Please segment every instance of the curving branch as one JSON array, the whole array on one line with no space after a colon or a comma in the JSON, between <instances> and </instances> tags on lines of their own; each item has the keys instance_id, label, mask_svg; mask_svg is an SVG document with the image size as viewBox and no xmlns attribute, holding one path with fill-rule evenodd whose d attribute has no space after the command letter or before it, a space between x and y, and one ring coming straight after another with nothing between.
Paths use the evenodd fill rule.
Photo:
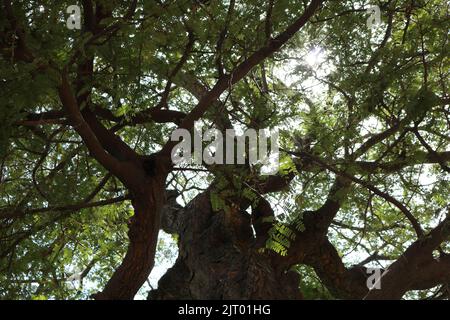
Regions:
<instances>
[{"instance_id":1,"label":"curving branch","mask_svg":"<svg viewBox=\"0 0 450 320\"><path fill-rule=\"evenodd\" d=\"M214 101L218 99L223 92L246 76L250 70L279 49L295 35L309 20L324 1L322 0L313 0L305 10L303 14L283 32L276 37L272 39L264 46L251 55L234 69L231 73L223 76L217 81L213 88L203 95L198 103L184 119L178 128L190 129L199 118L204 114ZM170 152L177 142L168 141L161 150L161 155L170 156Z\"/></svg>"},{"instance_id":2,"label":"curving branch","mask_svg":"<svg viewBox=\"0 0 450 320\"><path fill-rule=\"evenodd\" d=\"M433 251L437 249L443 242L450 240L450 214L436 227L432 230L424 237L416 241L408 247L405 251L395 262L390 265L380 279L381 289L377 290L371 289L364 299L400 299L407 291L415 289L421 289L433 287L440 283L446 282L450 279L449 256L441 253L441 257L437 259L433 258Z\"/></svg>"},{"instance_id":3,"label":"curving branch","mask_svg":"<svg viewBox=\"0 0 450 320\"><path fill-rule=\"evenodd\" d=\"M417 220L407 207L402 203L392 196L387 193L382 191L378 188L371 184L363 180L352 175L345 171L342 171L328 164L316 156L312 154L302 151L296 152L292 152L286 151L290 154L306 158L311 160L319 165L324 168L336 174L352 181L358 184L371 191L375 194L379 196L395 206L404 214L411 223L418 237L420 238L423 236L423 232L422 228Z\"/></svg>"}]
</instances>

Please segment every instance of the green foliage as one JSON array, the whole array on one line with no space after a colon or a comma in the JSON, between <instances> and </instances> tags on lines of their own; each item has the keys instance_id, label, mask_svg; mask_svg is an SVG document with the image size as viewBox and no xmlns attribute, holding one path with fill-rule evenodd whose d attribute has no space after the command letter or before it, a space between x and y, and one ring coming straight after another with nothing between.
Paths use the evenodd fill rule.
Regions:
<instances>
[{"instance_id":1,"label":"green foliage","mask_svg":"<svg viewBox=\"0 0 450 320\"><path fill-rule=\"evenodd\" d=\"M266 242L266 248L271 250L281 255L282 256L286 256L289 248L291 244L291 241L295 240L296 235L294 231L288 226L284 224L277 222L273 226L269 231L269 238Z\"/></svg>"},{"instance_id":2,"label":"green foliage","mask_svg":"<svg viewBox=\"0 0 450 320\"><path fill-rule=\"evenodd\" d=\"M440 103L440 99L436 95L435 93L425 88L421 88L406 106L405 110L408 117L413 120L417 120L421 119L434 107Z\"/></svg>"},{"instance_id":3,"label":"green foliage","mask_svg":"<svg viewBox=\"0 0 450 320\"><path fill-rule=\"evenodd\" d=\"M71 81L77 82L78 68L86 58L95 57L94 74L77 85L77 97L89 92L91 104L100 105L109 116L101 122L140 154L149 154L161 149L177 124L149 120L142 124L133 123L132 118L160 106L167 83L172 83L163 108L188 113L195 107L203 94L197 90L212 88L220 75L218 64L227 75L241 62L280 33L303 13L306 2L290 0L270 1L238 1L229 18L229 1L208 1L208 5L197 6L198 1L139 1L133 19L124 23L122 17L128 12L130 1L95 0L96 4L112 11L112 16L99 21L98 27L119 26L112 35L96 37L86 30L68 30L65 23L68 1L39 1L12 1L13 12L25 34L27 47L34 57L30 62L21 61L13 49L18 48L17 37L2 5L0 17L0 298L45 299L86 298L104 285L123 258L128 241L126 228L133 211L129 201L71 211L73 205L116 198L128 193L127 188L92 158L84 143L63 116L43 124L24 124L35 116L63 110L57 91L62 67L67 67ZM372 1L327 1L311 20L287 45L250 71L244 79L232 85L200 120L209 127L280 128L282 148L293 152L281 153L279 174L295 177L288 187L277 193L263 194L259 187L267 180L245 166L212 166L195 171L179 169L171 174L167 183L183 192L185 203L209 187L212 210L231 212L234 204L243 200L255 207L261 197L268 198L276 215L263 220L273 225L265 248L286 256L297 234L305 231L304 213L319 209L326 200L338 201L341 207L327 233L348 267L375 252L398 257L416 237L410 223L394 206L358 184L329 196L337 176L306 157L295 157L297 151L309 153L332 167L373 185L407 205L426 231L444 216L450 192L449 176L438 163L430 163L429 151L410 129L414 125L431 148L438 153L450 151L448 80L450 73L448 37L448 5L442 0L408 1L381 2L383 25L373 31L367 28L364 8ZM333 298L311 268L300 265L298 271L302 276L301 289L306 298ZM175 258L173 247L163 240L159 245L158 261ZM398 125L398 130L378 141L358 155L357 150L380 133ZM83 282L66 280L77 270L85 270L91 263L91 268ZM195 39L190 52L185 53L190 31ZM266 24L265 18L272 1L271 22ZM219 38L226 28L225 35L218 54ZM423 291L411 297L426 297L429 292ZM388 14L392 14L392 25L387 29ZM310 141L301 146L297 138ZM444 243L441 250L449 250L449 243ZM173 73L186 54L177 74Z\"/></svg>"},{"instance_id":4,"label":"green foliage","mask_svg":"<svg viewBox=\"0 0 450 320\"><path fill-rule=\"evenodd\" d=\"M313 268L306 266L302 265L298 265L295 269L300 275L300 289L303 295L304 299L311 300L320 300L318 299L327 300L334 299L334 298L322 282L315 272Z\"/></svg>"}]
</instances>

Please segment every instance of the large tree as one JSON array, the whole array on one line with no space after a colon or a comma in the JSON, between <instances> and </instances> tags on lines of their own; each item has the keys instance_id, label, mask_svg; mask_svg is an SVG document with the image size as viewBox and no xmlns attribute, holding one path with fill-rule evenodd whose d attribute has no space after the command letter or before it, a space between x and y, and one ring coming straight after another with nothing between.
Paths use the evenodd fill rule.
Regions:
<instances>
[{"instance_id":1,"label":"large tree","mask_svg":"<svg viewBox=\"0 0 450 320\"><path fill-rule=\"evenodd\" d=\"M148 299L248 299L348 298L353 299L448 298L450 293L450 208L449 204L450 118L448 87L449 67L449 5L439 0L334 1L234 1L156 1L81 0L81 28L68 28L68 1L2 1L0 13L0 168L0 298L65 298L132 299L143 286L156 262L179 252L175 263L148 294ZM270 128L280 130L280 166L276 175L262 175L257 164L173 164L171 133L178 128L193 132L195 123L221 131ZM178 248L166 247L157 239L161 229L172 235ZM366 284L374 267L380 268L379 288ZM366 10L373 5L380 9L381 24L369 25L375 21ZM79 269L75 284L71 274Z\"/></svg>"}]
</instances>

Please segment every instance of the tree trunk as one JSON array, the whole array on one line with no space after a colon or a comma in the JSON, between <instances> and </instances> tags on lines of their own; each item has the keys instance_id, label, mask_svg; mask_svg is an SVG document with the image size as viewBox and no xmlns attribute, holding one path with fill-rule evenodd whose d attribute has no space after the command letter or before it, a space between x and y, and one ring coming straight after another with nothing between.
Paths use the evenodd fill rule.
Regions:
<instances>
[{"instance_id":1,"label":"tree trunk","mask_svg":"<svg viewBox=\"0 0 450 320\"><path fill-rule=\"evenodd\" d=\"M209 192L204 192L198 196L184 208L178 206L179 210L173 210L177 205L163 209L163 227L167 232L179 234L179 255L175 264L159 281L158 289L150 292L148 299L296 299L302 297L298 288L299 281L298 276L293 272L286 273L282 270L278 270L271 255L266 253L261 253L256 243L252 229L250 215L241 211L228 212L224 211L213 212L210 202Z\"/></svg>"},{"instance_id":2,"label":"tree trunk","mask_svg":"<svg viewBox=\"0 0 450 320\"><path fill-rule=\"evenodd\" d=\"M154 260L160 226L160 216L165 200L164 176L151 178L139 194L133 194L133 198L132 202L134 209L134 215L131 219L128 232L129 240L129 246L126 254L122 262L106 285L103 291L96 294L93 298L102 300L111 299L117 299L124 300L133 299L136 293L144 283L148 277L154 265Z\"/></svg>"}]
</instances>

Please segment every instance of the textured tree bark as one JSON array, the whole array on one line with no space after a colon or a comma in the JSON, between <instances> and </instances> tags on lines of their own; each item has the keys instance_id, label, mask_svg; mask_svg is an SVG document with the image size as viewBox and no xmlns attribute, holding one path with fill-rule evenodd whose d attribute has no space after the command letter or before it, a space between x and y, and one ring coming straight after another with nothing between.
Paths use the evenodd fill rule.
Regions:
<instances>
[{"instance_id":1,"label":"textured tree bark","mask_svg":"<svg viewBox=\"0 0 450 320\"><path fill-rule=\"evenodd\" d=\"M390 265L380 280L381 286L381 290L370 290L365 299L370 300L393 299L401 299L405 293L409 290L429 288L440 283L445 283L450 280L449 255L441 252L439 258L434 258L433 253L442 243L450 238L450 214L438 226L433 229L425 236L412 243L405 251L400 258Z\"/></svg>"},{"instance_id":2,"label":"textured tree bark","mask_svg":"<svg viewBox=\"0 0 450 320\"><path fill-rule=\"evenodd\" d=\"M285 272L278 270L272 255L259 252L252 229L250 215L241 211L228 212L222 211L212 212L208 191L199 195L184 208L179 210L164 210L165 214L169 211L175 216L163 218L163 227L166 231L179 233L179 255L175 264L159 281L158 289L150 292L148 299L301 299L298 277L294 272Z\"/></svg>"},{"instance_id":3,"label":"textured tree bark","mask_svg":"<svg viewBox=\"0 0 450 320\"><path fill-rule=\"evenodd\" d=\"M160 226L160 215L165 199L164 186L165 176L161 177L157 176L150 180L140 194L134 194L132 202L134 209L134 215L131 219L128 232L129 242L129 246L126 254L121 264L116 270L102 292L97 293L94 298L100 300L112 299L119 300L126 300L133 299L135 294L145 282L154 265L154 259Z\"/></svg>"}]
</instances>

